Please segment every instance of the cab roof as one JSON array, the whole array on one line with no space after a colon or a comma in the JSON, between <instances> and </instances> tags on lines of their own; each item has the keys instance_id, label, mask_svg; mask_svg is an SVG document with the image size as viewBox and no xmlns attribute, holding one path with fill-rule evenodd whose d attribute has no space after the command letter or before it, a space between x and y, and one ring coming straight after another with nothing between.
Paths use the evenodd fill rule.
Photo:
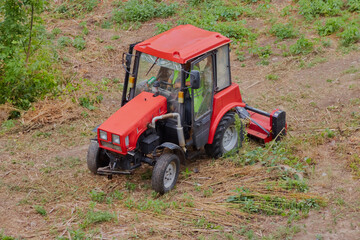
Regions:
<instances>
[{"instance_id":1,"label":"cab roof","mask_svg":"<svg viewBox=\"0 0 360 240\"><path fill-rule=\"evenodd\" d=\"M189 25L180 25L156 36L137 44L135 50L168 60L183 64L193 58L201 55L207 52L217 48L230 42L230 39L216 32L207 31L188 24Z\"/></svg>"}]
</instances>

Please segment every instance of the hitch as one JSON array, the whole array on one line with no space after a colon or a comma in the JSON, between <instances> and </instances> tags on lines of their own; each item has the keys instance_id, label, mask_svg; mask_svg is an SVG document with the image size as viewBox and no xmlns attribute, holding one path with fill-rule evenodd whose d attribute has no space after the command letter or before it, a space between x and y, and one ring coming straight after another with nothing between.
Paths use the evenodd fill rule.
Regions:
<instances>
[{"instance_id":1,"label":"hitch","mask_svg":"<svg viewBox=\"0 0 360 240\"><path fill-rule=\"evenodd\" d=\"M270 142L272 139L277 141L281 139L281 137L286 135L287 126L286 121L286 115L285 111L277 109L270 113L246 105L244 108L240 107L235 107L235 109L240 118L245 119L249 119L250 123L247 129L247 133L251 136L264 141L264 143Z\"/></svg>"}]
</instances>

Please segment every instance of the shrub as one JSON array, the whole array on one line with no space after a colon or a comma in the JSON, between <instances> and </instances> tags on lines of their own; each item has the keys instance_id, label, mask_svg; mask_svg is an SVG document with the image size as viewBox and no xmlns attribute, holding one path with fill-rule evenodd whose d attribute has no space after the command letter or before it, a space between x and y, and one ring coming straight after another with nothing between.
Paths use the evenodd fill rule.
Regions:
<instances>
[{"instance_id":1,"label":"shrub","mask_svg":"<svg viewBox=\"0 0 360 240\"><path fill-rule=\"evenodd\" d=\"M314 43L304 37L299 38L301 39L296 40L298 41L293 45L291 45L289 49L291 54L293 55L308 54L313 51Z\"/></svg>"},{"instance_id":2,"label":"shrub","mask_svg":"<svg viewBox=\"0 0 360 240\"><path fill-rule=\"evenodd\" d=\"M330 18L326 20L324 25L319 25L317 28L318 34L321 36L327 36L332 34L336 32L341 28L344 26L344 22L342 19L338 18Z\"/></svg>"},{"instance_id":3,"label":"shrub","mask_svg":"<svg viewBox=\"0 0 360 240\"><path fill-rule=\"evenodd\" d=\"M346 27L343 32L338 35L341 37L341 44L346 47L349 46L354 43L358 42L360 39L360 25L356 24L351 24Z\"/></svg>"},{"instance_id":4,"label":"shrub","mask_svg":"<svg viewBox=\"0 0 360 240\"><path fill-rule=\"evenodd\" d=\"M309 20L313 19L314 17L323 16L335 16L339 14L344 4L342 0L311 0L313 1L305 0L301 0L298 2L299 6L299 13Z\"/></svg>"},{"instance_id":5,"label":"shrub","mask_svg":"<svg viewBox=\"0 0 360 240\"><path fill-rule=\"evenodd\" d=\"M274 35L278 38L282 40L285 39L289 38L293 38L297 36L298 34L294 29L292 25L293 24L282 24L281 23L273 25L270 31L270 33Z\"/></svg>"},{"instance_id":6,"label":"shrub","mask_svg":"<svg viewBox=\"0 0 360 240\"><path fill-rule=\"evenodd\" d=\"M24 1L5 0L0 3L0 13L1 17L0 26L0 104L7 102L15 105L20 108L26 109L30 107L31 102L32 102L48 93L53 91L57 85L58 76L55 65L56 61L55 53L50 46L50 41L46 39L47 33L39 16L43 9L44 0ZM34 20L33 27L30 29L30 20L32 16ZM32 41L30 42L28 37L31 33ZM34 12L30 11L32 5Z\"/></svg>"}]
</instances>

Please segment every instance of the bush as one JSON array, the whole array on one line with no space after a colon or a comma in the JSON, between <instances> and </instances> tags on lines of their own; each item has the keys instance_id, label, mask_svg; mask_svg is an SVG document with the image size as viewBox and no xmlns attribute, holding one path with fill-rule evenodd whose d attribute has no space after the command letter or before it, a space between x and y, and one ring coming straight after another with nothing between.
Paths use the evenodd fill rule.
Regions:
<instances>
[{"instance_id":1,"label":"bush","mask_svg":"<svg viewBox=\"0 0 360 240\"><path fill-rule=\"evenodd\" d=\"M342 19L338 18L330 18L326 20L324 25L321 25L317 27L318 34L321 36L327 36L332 34L338 31L344 26L344 22Z\"/></svg>"},{"instance_id":2,"label":"bush","mask_svg":"<svg viewBox=\"0 0 360 240\"><path fill-rule=\"evenodd\" d=\"M5 0L0 3L0 13L2 17L2 21L0 21L0 104L9 103L23 109L28 109L32 102L48 93L53 92L58 84L58 72L56 69L56 56L51 46L51 42L46 38L48 34L42 24L42 20L38 15L42 12L44 0L23 1ZM33 28L29 27L32 14L30 5L34 7L33 18L34 16ZM32 38L32 42L30 44L28 36L31 34Z\"/></svg>"},{"instance_id":3,"label":"bush","mask_svg":"<svg viewBox=\"0 0 360 240\"><path fill-rule=\"evenodd\" d=\"M274 35L281 40L289 38L293 38L297 36L298 34L294 29L292 25L293 24L280 24L282 23L273 25L270 31L270 33Z\"/></svg>"},{"instance_id":4,"label":"bush","mask_svg":"<svg viewBox=\"0 0 360 240\"><path fill-rule=\"evenodd\" d=\"M338 35L341 37L341 44L346 47L349 46L354 43L358 42L360 39L360 25L358 24L351 24L346 27L343 32Z\"/></svg>"},{"instance_id":5,"label":"bush","mask_svg":"<svg viewBox=\"0 0 360 240\"><path fill-rule=\"evenodd\" d=\"M301 39L296 40L298 41L293 45L291 45L289 49L291 54L293 55L308 54L313 51L314 43L304 37L299 38Z\"/></svg>"},{"instance_id":6,"label":"bush","mask_svg":"<svg viewBox=\"0 0 360 240\"><path fill-rule=\"evenodd\" d=\"M299 6L299 13L309 20L313 19L314 17L323 16L335 16L339 14L344 4L342 0L310 0L312 1L306 0L301 0L298 2Z\"/></svg>"},{"instance_id":7,"label":"bush","mask_svg":"<svg viewBox=\"0 0 360 240\"><path fill-rule=\"evenodd\" d=\"M165 18L174 15L178 4L174 3L168 5L164 3L159 3L153 0L130 0L126 2L121 4L120 4L119 8L113 11L113 20L116 22L121 23L125 21L136 22L145 22L154 18Z\"/></svg>"}]
</instances>

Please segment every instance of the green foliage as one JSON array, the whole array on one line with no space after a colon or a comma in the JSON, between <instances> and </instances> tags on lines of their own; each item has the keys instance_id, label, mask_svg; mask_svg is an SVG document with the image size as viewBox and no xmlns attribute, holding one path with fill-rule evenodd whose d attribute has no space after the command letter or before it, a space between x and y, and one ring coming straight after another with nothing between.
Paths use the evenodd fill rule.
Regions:
<instances>
[{"instance_id":1,"label":"green foliage","mask_svg":"<svg viewBox=\"0 0 360 240\"><path fill-rule=\"evenodd\" d=\"M215 25L213 29L210 30L214 31L219 32L222 34L227 37L232 38L239 40L248 39L255 40L257 36L253 33L240 22L220 22Z\"/></svg>"},{"instance_id":2,"label":"green foliage","mask_svg":"<svg viewBox=\"0 0 360 240\"><path fill-rule=\"evenodd\" d=\"M112 213L105 211L96 211L93 209L89 209L84 217L84 220L82 224L79 225L83 228L85 228L90 225L93 224L104 222L108 222L114 219L116 219L116 215L113 213Z\"/></svg>"},{"instance_id":3,"label":"green foliage","mask_svg":"<svg viewBox=\"0 0 360 240\"><path fill-rule=\"evenodd\" d=\"M35 204L34 208L36 211L38 213L43 216L46 216L47 214L46 209L45 211L44 207L36 205Z\"/></svg>"},{"instance_id":4,"label":"green foliage","mask_svg":"<svg viewBox=\"0 0 360 240\"><path fill-rule=\"evenodd\" d=\"M7 120L5 121L1 124L0 133L6 132L10 130L14 127L15 127L15 121L10 119L11 120Z\"/></svg>"},{"instance_id":5,"label":"green foliage","mask_svg":"<svg viewBox=\"0 0 360 240\"><path fill-rule=\"evenodd\" d=\"M291 190L293 189L299 192L307 192L307 191L309 188L305 181L301 180L294 179L287 177L284 179L286 180L285 183L282 184L282 186L284 189Z\"/></svg>"},{"instance_id":6,"label":"green foliage","mask_svg":"<svg viewBox=\"0 0 360 240\"><path fill-rule=\"evenodd\" d=\"M125 188L129 191L134 191L136 188L136 184L131 182L126 182L125 184Z\"/></svg>"},{"instance_id":7,"label":"green foliage","mask_svg":"<svg viewBox=\"0 0 360 240\"><path fill-rule=\"evenodd\" d=\"M58 38L57 45L60 47L67 47L72 45L72 41L69 37L65 36L62 36Z\"/></svg>"},{"instance_id":8,"label":"green foliage","mask_svg":"<svg viewBox=\"0 0 360 240\"><path fill-rule=\"evenodd\" d=\"M60 34L62 32L61 29L57 28L55 28L50 32L55 36L56 36Z\"/></svg>"},{"instance_id":9,"label":"green foliage","mask_svg":"<svg viewBox=\"0 0 360 240\"><path fill-rule=\"evenodd\" d=\"M82 16L83 14L91 12L98 4L100 0L64 0L60 5L55 8L55 12L58 13L59 18L74 18Z\"/></svg>"},{"instance_id":10,"label":"green foliage","mask_svg":"<svg viewBox=\"0 0 360 240\"><path fill-rule=\"evenodd\" d=\"M304 37L299 38L301 39L296 40L298 41L293 45L291 45L289 49L291 54L294 55L298 55L303 54L305 55L311 53L313 50L314 44L313 42L309 40Z\"/></svg>"},{"instance_id":11,"label":"green foliage","mask_svg":"<svg viewBox=\"0 0 360 240\"><path fill-rule=\"evenodd\" d=\"M238 191L238 195L230 196L226 201L230 203L239 204L239 208L244 212L261 214L270 215L298 215L302 213L307 214L311 208L318 208L324 204L321 199L311 198L304 198L299 200L295 198L289 198L281 197L270 194L266 194L254 192L254 193L248 190Z\"/></svg>"},{"instance_id":12,"label":"green foliage","mask_svg":"<svg viewBox=\"0 0 360 240\"><path fill-rule=\"evenodd\" d=\"M359 41L360 41L360 24L353 23L346 26L343 32L339 34L339 35L341 39L341 44L346 47L350 46L350 45Z\"/></svg>"},{"instance_id":13,"label":"green foliage","mask_svg":"<svg viewBox=\"0 0 360 240\"><path fill-rule=\"evenodd\" d=\"M201 3L205 1L203 0L186 0L187 3L191 6L197 6Z\"/></svg>"},{"instance_id":14,"label":"green foliage","mask_svg":"<svg viewBox=\"0 0 360 240\"><path fill-rule=\"evenodd\" d=\"M335 136L335 132L332 130L328 128L327 128L320 134L324 137L330 138L334 138Z\"/></svg>"},{"instance_id":15,"label":"green foliage","mask_svg":"<svg viewBox=\"0 0 360 240\"><path fill-rule=\"evenodd\" d=\"M168 23L157 23L156 26L157 30L156 33L159 34L168 30L172 28L173 26L174 25L170 22L166 22Z\"/></svg>"},{"instance_id":16,"label":"green foliage","mask_svg":"<svg viewBox=\"0 0 360 240\"><path fill-rule=\"evenodd\" d=\"M298 0L299 8L299 13L309 20L313 19L314 17L323 16L334 16L338 15L341 11L342 6L343 8L344 2L341 0L300 0L299 2Z\"/></svg>"},{"instance_id":17,"label":"green foliage","mask_svg":"<svg viewBox=\"0 0 360 240\"><path fill-rule=\"evenodd\" d=\"M269 80L275 81L279 79L279 76L274 74L270 74L266 76L266 79Z\"/></svg>"},{"instance_id":18,"label":"green foliage","mask_svg":"<svg viewBox=\"0 0 360 240\"><path fill-rule=\"evenodd\" d=\"M352 12L360 12L360 1L358 0L347 0L347 6L349 11Z\"/></svg>"},{"instance_id":19,"label":"green foliage","mask_svg":"<svg viewBox=\"0 0 360 240\"><path fill-rule=\"evenodd\" d=\"M102 191L91 190L90 193L89 192L92 201L101 203L105 201L106 193Z\"/></svg>"},{"instance_id":20,"label":"green foliage","mask_svg":"<svg viewBox=\"0 0 360 240\"><path fill-rule=\"evenodd\" d=\"M345 22L340 18L330 18L326 20L324 25L319 25L317 28L318 34L321 36L327 36L332 34L340 30L345 24Z\"/></svg>"},{"instance_id":21,"label":"green foliage","mask_svg":"<svg viewBox=\"0 0 360 240\"><path fill-rule=\"evenodd\" d=\"M119 8L113 11L113 20L118 23L121 23L125 21L134 22L145 22L154 18L166 18L174 15L177 8L179 4L173 3L169 4L169 5L163 2L159 3L154 0L130 0L120 4Z\"/></svg>"},{"instance_id":22,"label":"green foliage","mask_svg":"<svg viewBox=\"0 0 360 240\"><path fill-rule=\"evenodd\" d=\"M271 30L270 28L270 33L274 35L279 39L281 40L289 38L295 38L298 34L294 29L292 24L284 24L280 23L272 26Z\"/></svg>"},{"instance_id":23,"label":"green foliage","mask_svg":"<svg viewBox=\"0 0 360 240\"><path fill-rule=\"evenodd\" d=\"M24 109L29 108L32 102L50 92L54 91L58 81L57 72L55 65L56 57L47 37L46 31L39 16L44 7L45 0L20 1L14 0L5 0L0 3L0 14L2 17L0 24L0 104L8 102ZM33 23L31 26L31 19L33 19Z\"/></svg>"},{"instance_id":24,"label":"green foliage","mask_svg":"<svg viewBox=\"0 0 360 240\"><path fill-rule=\"evenodd\" d=\"M238 158L232 159L232 160L239 164L244 165L253 165L257 163L261 163L263 165L268 167L272 167L280 165L287 165L302 172L305 162L301 161L298 157L293 154L291 147L286 144L290 144L282 140L282 142L278 142L274 143L272 142L267 144L265 148L263 147L258 147L252 150L246 149L239 154Z\"/></svg>"},{"instance_id":25,"label":"green foliage","mask_svg":"<svg viewBox=\"0 0 360 240\"><path fill-rule=\"evenodd\" d=\"M79 36L77 36L74 40L72 44L76 49L80 51L85 49L86 43L85 39L83 37Z\"/></svg>"},{"instance_id":26,"label":"green foliage","mask_svg":"<svg viewBox=\"0 0 360 240\"><path fill-rule=\"evenodd\" d=\"M1 229L0 234L0 240L15 240L15 238L10 236L5 235Z\"/></svg>"}]
</instances>

